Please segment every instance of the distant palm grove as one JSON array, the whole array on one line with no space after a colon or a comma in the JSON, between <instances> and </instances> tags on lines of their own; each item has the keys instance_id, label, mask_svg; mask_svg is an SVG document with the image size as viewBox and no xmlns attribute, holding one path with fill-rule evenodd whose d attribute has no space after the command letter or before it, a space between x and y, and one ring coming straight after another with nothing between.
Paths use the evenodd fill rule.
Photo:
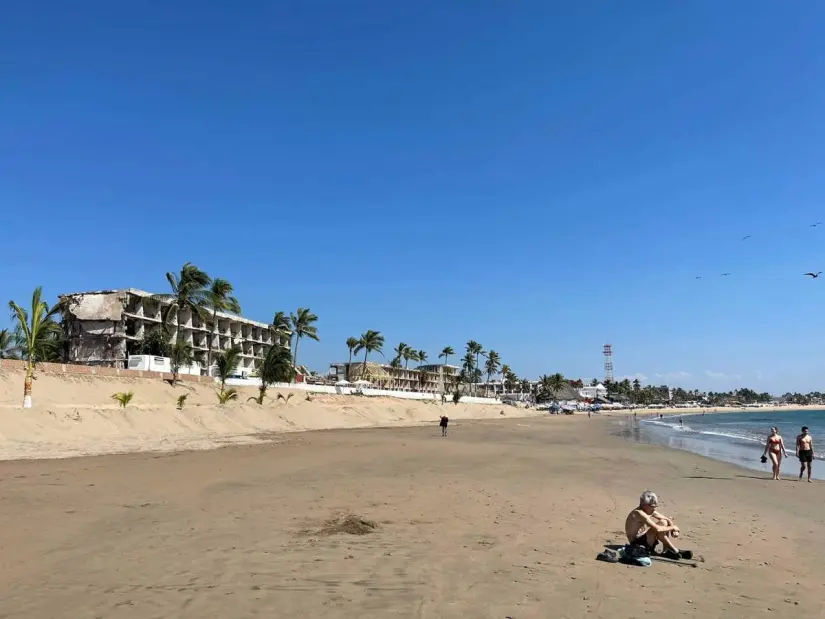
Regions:
<instances>
[{"instance_id":1,"label":"distant palm grove","mask_svg":"<svg viewBox=\"0 0 825 619\"><path fill-rule=\"evenodd\" d=\"M214 324L219 313L241 314L241 304L234 294L234 287L227 279L213 278L193 264L185 263L179 271L165 273L169 292L153 295L164 306L162 324L131 345L129 353L165 356L171 360L174 382L178 379L180 368L189 366L193 359L193 348L183 340L179 321L182 310L188 310L210 328ZM469 340L460 356L452 346L444 346L434 357L458 370L451 378L450 388L478 396L489 394L490 385L498 384L500 392L527 394L538 402L569 397L571 392L583 386L583 381L566 379L561 373L541 376L537 382L518 377L495 350L487 350L477 341ZM0 329L0 359L17 359L25 362L24 406L31 406L32 381L36 365L41 362L68 362L68 341L61 321L63 308L60 302L51 306L42 299L42 288L34 289L29 305L8 302L12 320L12 329ZM255 371L263 385L261 399L268 383L293 381L297 372L306 373L298 363L301 340L320 341L317 325L318 317L308 308L302 308L290 313L276 311L270 324L274 345L270 346ZM641 405L671 402L703 401L711 404L763 402L772 400L770 394L756 392L746 388L724 393L692 391L666 386L642 386L639 379L604 382L609 398ZM357 336L347 337L345 344L348 354L347 368L357 364L361 369L361 378L370 378L370 355L384 357L385 338L381 332L369 329ZM429 352L400 341L393 349L389 365L393 368L408 368L410 362L422 364L418 370L423 386L430 377ZM210 337L206 372L213 373L221 382L222 392L226 381L237 369L240 352L237 348L213 351ZM784 399L798 403L821 399L822 394L785 394ZM172 340L171 325L176 325L177 336Z\"/></svg>"}]
</instances>

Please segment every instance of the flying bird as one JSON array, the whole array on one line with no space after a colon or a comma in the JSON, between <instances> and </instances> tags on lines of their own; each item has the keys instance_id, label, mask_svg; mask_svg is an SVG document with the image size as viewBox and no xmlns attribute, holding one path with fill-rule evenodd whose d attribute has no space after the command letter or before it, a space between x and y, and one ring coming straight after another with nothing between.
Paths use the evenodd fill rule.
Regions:
<instances>
[{"instance_id":1,"label":"flying bird","mask_svg":"<svg viewBox=\"0 0 825 619\"><path fill-rule=\"evenodd\" d=\"M729 273L722 273L721 276L726 277L730 275L731 273L727 272Z\"/></svg>"},{"instance_id":2,"label":"flying bird","mask_svg":"<svg viewBox=\"0 0 825 619\"><path fill-rule=\"evenodd\" d=\"M816 227L822 225L822 223L821 221L817 221L816 223L810 225L810 227Z\"/></svg>"},{"instance_id":3,"label":"flying bird","mask_svg":"<svg viewBox=\"0 0 825 619\"><path fill-rule=\"evenodd\" d=\"M743 241L748 239L751 238L751 235L749 235L742 237L741 241L742 240Z\"/></svg>"},{"instance_id":4,"label":"flying bird","mask_svg":"<svg viewBox=\"0 0 825 619\"><path fill-rule=\"evenodd\" d=\"M804 275L809 276L814 279L819 277L822 272L823 271L820 271L816 273L810 272L805 273Z\"/></svg>"},{"instance_id":5,"label":"flying bird","mask_svg":"<svg viewBox=\"0 0 825 619\"><path fill-rule=\"evenodd\" d=\"M696 276L695 279L698 280L702 279L702 276Z\"/></svg>"}]
</instances>

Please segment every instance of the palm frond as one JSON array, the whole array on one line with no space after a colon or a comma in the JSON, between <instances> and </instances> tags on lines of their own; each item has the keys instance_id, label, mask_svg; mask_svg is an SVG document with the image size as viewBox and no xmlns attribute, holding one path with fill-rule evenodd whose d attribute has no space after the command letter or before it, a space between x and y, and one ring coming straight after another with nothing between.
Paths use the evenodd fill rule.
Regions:
<instances>
[{"instance_id":1,"label":"palm frond","mask_svg":"<svg viewBox=\"0 0 825 619\"><path fill-rule=\"evenodd\" d=\"M130 403L134 396L134 392L129 391L127 392L119 392L112 395L112 399L116 400L120 405L120 407L124 408Z\"/></svg>"},{"instance_id":2,"label":"palm frond","mask_svg":"<svg viewBox=\"0 0 825 619\"><path fill-rule=\"evenodd\" d=\"M281 346L273 345L268 350L266 355L258 369L258 376L264 386L278 382L283 382L287 383L292 381L295 375L295 369L290 351Z\"/></svg>"},{"instance_id":3,"label":"palm frond","mask_svg":"<svg viewBox=\"0 0 825 619\"><path fill-rule=\"evenodd\" d=\"M215 355L214 362L217 368L218 376L220 377L222 386L235 373L240 362L241 348L233 345L229 350Z\"/></svg>"},{"instance_id":4,"label":"palm frond","mask_svg":"<svg viewBox=\"0 0 825 619\"><path fill-rule=\"evenodd\" d=\"M15 348L32 366L39 362L54 359L56 353L59 349L63 332L62 327L54 318L62 311L63 306L59 303L50 308L42 298L42 287L36 287L32 294L31 311L24 308L13 301L8 302L12 319L15 324L14 336Z\"/></svg>"},{"instance_id":5,"label":"palm frond","mask_svg":"<svg viewBox=\"0 0 825 619\"><path fill-rule=\"evenodd\" d=\"M217 393L219 404L223 405L227 402L231 400L236 400L238 396L238 391L234 388L230 388L221 391Z\"/></svg>"},{"instance_id":6,"label":"palm frond","mask_svg":"<svg viewBox=\"0 0 825 619\"><path fill-rule=\"evenodd\" d=\"M314 324L318 319L317 315L313 314L309 308L298 308L297 312L290 316L291 325L294 333L301 338L305 337L319 342L319 337L317 333L317 328Z\"/></svg>"},{"instance_id":7,"label":"palm frond","mask_svg":"<svg viewBox=\"0 0 825 619\"><path fill-rule=\"evenodd\" d=\"M189 394L183 394L177 397L177 407L180 411L181 410L183 409L186 402Z\"/></svg>"}]
</instances>

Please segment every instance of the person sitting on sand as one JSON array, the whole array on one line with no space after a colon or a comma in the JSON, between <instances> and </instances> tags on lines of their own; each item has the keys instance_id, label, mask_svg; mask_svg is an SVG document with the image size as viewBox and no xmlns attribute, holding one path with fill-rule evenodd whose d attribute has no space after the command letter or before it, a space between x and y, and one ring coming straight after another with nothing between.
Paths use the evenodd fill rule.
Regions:
<instances>
[{"instance_id":1,"label":"person sitting on sand","mask_svg":"<svg viewBox=\"0 0 825 619\"><path fill-rule=\"evenodd\" d=\"M673 520L657 512L658 498L654 492L647 490L641 494L638 507L628 514L625 526L627 538L631 546L640 546L653 553L660 542L666 550L662 553L663 557L677 560L681 558L689 559L693 557L691 551L681 551L675 546L674 541L680 534L680 530Z\"/></svg>"},{"instance_id":2,"label":"person sitting on sand","mask_svg":"<svg viewBox=\"0 0 825 619\"><path fill-rule=\"evenodd\" d=\"M440 425L442 432L442 437L446 437L447 435L447 429L449 421L448 417L446 416L441 416L440 421Z\"/></svg>"},{"instance_id":3,"label":"person sitting on sand","mask_svg":"<svg viewBox=\"0 0 825 619\"><path fill-rule=\"evenodd\" d=\"M773 475L772 480L780 480L780 470L782 458L787 456L787 454L782 437L779 435L777 427L772 427L771 432L766 442L764 452L762 458L769 454L772 463Z\"/></svg>"},{"instance_id":4,"label":"person sitting on sand","mask_svg":"<svg viewBox=\"0 0 825 619\"><path fill-rule=\"evenodd\" d=\"M811 480L812 469L812 463L814 456L813 440L808 431L808 426L801 427L801 434L797 437L796 444L796 454L800 462L801 467L799 477L801 481L807 465L807 479L810 484Z\"/></svg>"}]
</instances>

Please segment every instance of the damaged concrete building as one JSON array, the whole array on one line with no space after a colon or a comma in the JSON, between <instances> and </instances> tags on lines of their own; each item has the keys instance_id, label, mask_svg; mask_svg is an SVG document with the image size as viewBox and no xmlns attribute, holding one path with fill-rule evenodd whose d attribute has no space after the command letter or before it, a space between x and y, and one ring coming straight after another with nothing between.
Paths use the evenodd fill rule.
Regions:
<instances>
[{"instance_id":1,"label":"damaged concrete building","mask_svg":"<svg viewBox=\"0 0 825 619\"><path fill-rule=\"evenodd\" d=\"M64 294L59 297L63 305L63 323L68 343L69 362L125 368L131 351L154 329L162 327L167 303L157 300L152 293L134 289L123 289ZM179 318L183 341L192 348L195 361L205 369L210 340L213 353L228 350L234 345L241 349L241 359L238 372L252 372L266 355L275 338L270 325L218 311L216 324L201 321L197 314L185 309ZM167 327L169 343L177 340L177 320L173 319Z\"/></svg>"}]
</instances>

